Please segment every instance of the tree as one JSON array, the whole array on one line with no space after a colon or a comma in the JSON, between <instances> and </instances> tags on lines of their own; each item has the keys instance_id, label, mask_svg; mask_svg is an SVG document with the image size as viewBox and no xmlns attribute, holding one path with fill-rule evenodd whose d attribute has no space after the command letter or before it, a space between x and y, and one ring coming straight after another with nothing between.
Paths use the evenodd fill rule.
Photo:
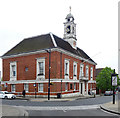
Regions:
<instances>
[{"instance_id":1,"label":"tree","mask_svg":"<svg viewBox=\"0 0 120 118\"><path fill-rule=\"evenodd\" d=\"M107 68L102 69L100 73L98 75L96 79L96 81L97 87L103 91L107 90L111 90L112 89L111 82L111 74L115 71L113 70L109 67L105 67ZM119 78L117 79L118 81L118 85L120 85Z\"/></svg>"}]
</instances>

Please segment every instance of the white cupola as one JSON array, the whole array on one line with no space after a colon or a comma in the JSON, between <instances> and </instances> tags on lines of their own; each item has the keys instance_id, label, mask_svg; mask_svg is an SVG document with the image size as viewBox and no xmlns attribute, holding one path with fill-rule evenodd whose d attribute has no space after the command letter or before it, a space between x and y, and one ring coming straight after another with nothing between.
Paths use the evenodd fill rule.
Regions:
<instances>
[{"instance_id":1,"label":"white cupola","mask_svg":"<svg viewBox=\"0 0 120 118\"><path fill-rule=\"evenodd\" d=\"M64 24L64 40L68 42L68 44L69 42L71 46L75 49L77 48L77 44L75 43L77 43L76 34L76 24L74 22L74 18L72 14L71 13L71 6L70 8L70 13L66 16L65 20L66 18L66 22Z\"/></svg>"}]
</instances>

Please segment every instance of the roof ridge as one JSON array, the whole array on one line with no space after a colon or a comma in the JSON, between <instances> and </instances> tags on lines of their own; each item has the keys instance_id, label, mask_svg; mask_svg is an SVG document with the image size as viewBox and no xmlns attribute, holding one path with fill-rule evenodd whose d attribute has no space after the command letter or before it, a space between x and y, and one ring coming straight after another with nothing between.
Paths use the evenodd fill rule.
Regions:
<instances>
[{"instance_id":1,"label":"roof ridge","mask_svg":"<svg viewBox=\"0 0 120 118\"><path fill-rule=\"evenodd\" d=\"M57 46L57 44L54 37L52 33L50 31L50 35L53 43L56 48Z\"/></svg>"}]
</instances>

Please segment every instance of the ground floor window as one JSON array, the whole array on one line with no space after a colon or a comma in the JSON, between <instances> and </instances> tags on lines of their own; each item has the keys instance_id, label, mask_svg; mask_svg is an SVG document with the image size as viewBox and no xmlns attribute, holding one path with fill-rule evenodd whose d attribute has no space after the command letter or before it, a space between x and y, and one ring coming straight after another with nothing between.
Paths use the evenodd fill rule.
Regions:
<instances>
[{"instance_id":1,"label":"ground floor window","mask_svg":"<svg viewBox=\"0 0 120 118\"><path fill-rule=\"evenodd\" d=\"M12 84L11 87L11 92L15 92L15 84Z\"/></svg>"},{"instance_id":2,"label":"ground floor window","mask_svg":"<svg viewBox=\"0 0 120 118\"><path fill-rule=\"evenodd\" d=\"M76 90L76 83L74 83L74 90Z\"/></svg>"},{"instance_id":3,"label":"ground floor window","mask_svg":"<svg viewBox=\"0 0 120 118\"><path fill-rule=\"evenodd\" d=\"M38 86L38 92L43 92L43 83L39 83Z\"/></svg>"},{"instance_id":4,"label":"ground floor window","mask_svg":"<svg viewBox=\"0 0 120 118\"><path fill-rule=\"evenodd\" d=\"M72 89L72 84L70 84L70 89Z\"/></svg>"},{"instance_id":5,"label":"ground floor window","mask_svg":"<svg viewBox=\"0 0 120 118\"><path fill-rule=\"evenodd\" d=\"M68 83L65 83L65 91L68 91Z\"/></svg>"},{"instance_id":6,"label":"ground floor window","mask_svg":"<svg viewBox=\"0 0 120 118\"><path fill-rule=\"evenodd\" d=\"M25 82L24 87L25 92L29 92L29 86L27 82L26 84Z\"/></svg>"}]
</instances>

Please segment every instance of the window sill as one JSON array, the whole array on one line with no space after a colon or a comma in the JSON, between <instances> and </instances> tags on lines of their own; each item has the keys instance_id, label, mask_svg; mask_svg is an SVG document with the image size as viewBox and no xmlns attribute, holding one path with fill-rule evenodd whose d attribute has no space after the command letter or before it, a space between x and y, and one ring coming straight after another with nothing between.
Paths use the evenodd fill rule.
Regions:
<instances>
[{"instance_id":1,"label":"window sill","mask_svg":"<svg viewBox=\"0 0 120 118\"><path fill-rule=\"evenodd\" d=\"M38 93L43 93L43 91L38 91Z\"/></svg>"},{"instance_id":2,"label":"window sill","mask_svg":"<svg viewBox=\"0 0 120 118\"><path fill-rule=\"evenodd\" d=\"M44 74L39 74L36 76L44 76Z\"/></svg>"}]
</instances>

